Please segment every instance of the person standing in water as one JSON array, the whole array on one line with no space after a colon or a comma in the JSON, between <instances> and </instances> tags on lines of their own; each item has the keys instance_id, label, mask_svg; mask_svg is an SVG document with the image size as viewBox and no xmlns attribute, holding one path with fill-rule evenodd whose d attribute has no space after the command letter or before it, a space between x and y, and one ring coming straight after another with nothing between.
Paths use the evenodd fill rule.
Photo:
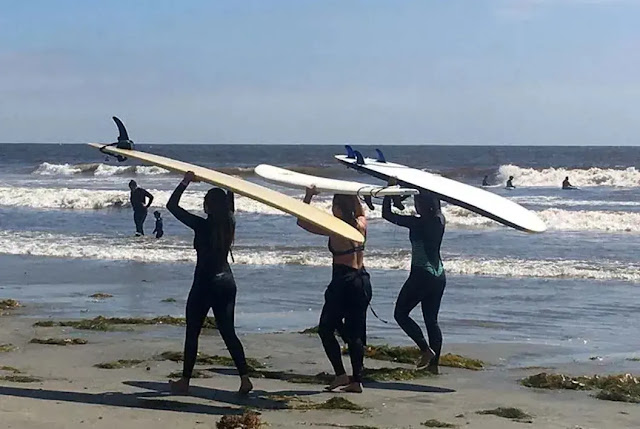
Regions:
<instances>
[{"instance_id":1,"label":"person standing in water","mask_svg":"<svg viewBox=\"0 0 640 429\"><path fill-rule=\"evenodd\" d=\"M130 194L130 202L132 206L134 214L134 221L136 228L136 236L144 235L143 225L148 213L148 209L152 203L154 198L153 195L144 189L137 186L136 180L132 180L129 182Z\"/></svg>"},{"instance_id":2,"label":"person standing in water","mask_svg":"<svg viewBox=\"0 0 640 429\"><path fill-rule=\"evenodd\" d=\"M445 230L445 218L440 209L440 200L431 194L421 193L413 197L418 216L405 216L392 213L390 196L383 199L382 217L392 223L409 229L409 236L412 248L411 265L409 276L402 288L397 299L394 314L395 319L399 325L421 350L422 354L417 364L418 369L425 369L437 375L442 343L442 334L438 322L438 314L446 283L445 273L440 254L440 248ZM427 343L420 326L410 317L410 312L420 303L429 339Z\"/></svg>"},{"instance_id":3,"label":"person standing in water","mask_svg":"<svg viewBox=\"0 0 640 429\"><path fill-rule=\"evenodd\" d=\"M369 274L365 271L363 259L364 243L352 242L336 235L331 235L310 223L299 219L298 225L311 233L328 236L328 247L333 257L332 279L325 292L325 301L319 321L319 333L323 346L335 373L335 378L324 390L331 391L344 385L343 391L361 393L363 372L364 350L366 339L366 313L372 294ZM335 194L333 198L332 211L334 215L358 230L366 237L367 221L361 204L356 196ZM348 345L353 374L352 380L347 375L342 361L341 348L335 336L336 329ZM307 188L303 202L309 204L317 192L314 188Z\"/></svg>"},{"instance_id":4,"label":"person standing in water","mask_svg":"<svg viewBox=\"0 0 640 429\"><path fill-rule=\"evenodd\" d=\"M190 213L179 206L180 199L184 191L191 182L195 180L194 172L187 172L167 203L167 209L182 223L195 231L194 245L197 255L197 259L193 282L186 305L186 334L184 350L184 361L182 377L178 382L170 382L172 393L187 394L197 356L199 335L208 312L212 309L219 332L232 358L240 376L239 394L247 394L253 389L243 347L235 332L234 319L236 294L237 290L234 278L227 259L235 236L235 220L233 210L233 194L214 187L208 191L204 199L204 210L207 215L206 219Z\"/></svg>"},{"instance_id":5,"label":"person standing in water","mask_svg":"<svg viewBox=\"0 0 640 429\"><path fill-rule=\"evenodd\" d=\"M483 179L482 185L483 187L490 186L489 182L488 181L488 177L486 174Z\"/></svg>"},{"instance_id":6,"label":"person standing in water","mask_svg":"<svg viewBox=\"0 0 640 429\"><path fill-rule=\"evenodd\" d=\"M163 230L163 219L161 218L161 214L157 209L155 212L154 210L155 222L155 228L153 232L152 233L156 234L156 239L160 238L164 235Z\"/></svg>"},{"instance_id":7,"label":"person standing in water","mask_svg":"<svg viewBox=\"0 0 640 429\"><path fill-rule=\"evenodd\" d=\"M510 189L514 189L515 187L512 182L514 178L513 176L509 176L509 179L508 179L506 184L506 188Z\"/></svg>"}]
</instances>

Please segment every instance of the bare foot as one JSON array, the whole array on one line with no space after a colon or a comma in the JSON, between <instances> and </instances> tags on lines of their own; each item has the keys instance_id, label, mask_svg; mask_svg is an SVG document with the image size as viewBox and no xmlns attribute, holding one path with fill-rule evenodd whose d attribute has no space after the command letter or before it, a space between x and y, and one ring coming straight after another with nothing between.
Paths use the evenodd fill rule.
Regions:
<instances>
[{"instance_id":1,"label":"bare foot","mask_svg":"<svg viewBox=\"0 0 640 429\"><path fill-rule=\"evenodd\" d=\"M342 389L341 390L341 391L351 393L361 393L364 391L360 382L352 382Z\"/></svg>"},{"instance_id":2,"label":"bare foot","mask_svg":"<svg viewBox=\"0 0 640 429\"><path fill-rule=\"evenodd\" d=\"M247 395L252 389L253 391L253 385L251 381L248 376L242 376L241 379L241 383L239 388L238 393L242 395Z\"/></svg>"},{"instance_id":3,"label":"bare foot","mask_svg":"<svg viewBox=\"0 0 640 429\"><path fill-rule=\"evenodd\" d=\"M326 386L324 390L327 391L332 391L337 388L343 386L347 386L350 384L350 380L348 375L346 374L341 374L343 375L336 376L332 382L327 386Z\"/></svg>"},{"instance_id":4,"label":"bare foot","mask_svg":"<svg viewBox=\"0 0 640 429\"><path fill-rule=\"evenodd\" d=\"M418 370L426 368L430 364L431 360L435 357L435 353L430 347L425 351L423 351L420 359L416 365Z\"/></svg>"},{"instance_id":5,"label":"bare foot","mask_svg":"<svg viewBox=\"0 0 640 429\"><path fill-rule=\"evenodd\" d=\"M189 379L183 377L179 380L174 382L175 381L169 381L170 389L172 394L180 395L184 395L188 394L189 388Z\"/></svg>"}]
</instances>

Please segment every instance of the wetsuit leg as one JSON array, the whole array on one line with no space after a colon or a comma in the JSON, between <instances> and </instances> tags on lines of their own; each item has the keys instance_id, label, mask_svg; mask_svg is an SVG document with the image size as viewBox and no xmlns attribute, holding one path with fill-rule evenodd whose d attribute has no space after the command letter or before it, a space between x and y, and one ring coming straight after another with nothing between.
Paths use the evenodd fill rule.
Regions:
<instances>
[{"instance_id":1,"label":"wetsuit leg","mask_svg":"<svg viewBox=\"0 0 640 429\"><path fill-rule=\"evenodd\" d=\"M368 307L371 297L371 286L368 273L362 273L357 276L352 283L343 285L346 289L346 298L344 330L346 335L346 339L349 349L349 353L353 371L353 381L361 382L363 374L364 347L366 339L366 316Z\"/></svg>"},{"instance_id":2,"label":"wetsuit leg","mask_svg":"<svg viewBox=\"0 0 640 429\"><path fill-rule=\"evenodd\" d=\"M240 376L247 375L249 372L243 347L235 331L234 322L235 304L237 288L233 276L231 272L224 272L217 275L213 286L214 298L211 303L217 326L220 334L235 364Z\"/></svg>"},{"instance_id":3,"label":"wetsuit leg","mask_svg":"<svg viewBox=\"0 0 640 429\"><path fill-rule=\"evenodd\" d=\"M208 300L204 291L198 290L198 286L194 284L189 294L186 307L186 334L184 352L183 377L188 379L191 378L197 355L198 349L198 340L206 316L210 308Z\"/></svg>"},{"instance_id":4,"label":"wetsuit leg","mask_svg":"<svg viewBox=\"0 0 640 429\"><path fill-rule=\"evenodd\" d=\"M422 275L412 270L408 278L402 288L397 299L394 313L394 317L398 324L403 330L417 345L423 351L428 350L429 346L419 325L410 317L410 312L423 300L425 284L422 284L424 280Z\"/></svg>"},{"instance_id":5,"label":"wetsuit leg","mask_svg":"<svg viewBox=\"0 0 640 429\"><path fill-rule=\"evenodd\" d=\"M438 315L443 294L445 289L446 279L444 275L440 277L432 277L428 280L428 284L424 285L427 291L422 302L422 310L431 348L435 352L435 356L431 362L431 365L438 365L442 346L442 334L438 322Z\"/></svg>"},{"instance_id":6,"label":"wetsuit leg","mask_svg":"<svg viewBox=\"0 0 640 429\"><path fill-rule=\"evenodd\" d=\"M319 334L326 354L330 361L337 377L346 373L342 360L341 351L340 346L335 336L336 329L342 328L342 320L344 316L344 308L343 291L340 284L334 284L333 280L325 292L325 303L322 310L319 325ZM342 329L341 335L348 336L346 329Z\"/></svg>"},{"instance_id":7,"label":"wetsuit leg","mask_svg":"<svg viewBox=\"0 0 640 429\"><path fill-rule=\"evenodd\" d=\"M147 215L147 210L134 210L134 221L136 228L136 232L142 235L144 235L143 225Z\"/></svg>"}]
</instances>

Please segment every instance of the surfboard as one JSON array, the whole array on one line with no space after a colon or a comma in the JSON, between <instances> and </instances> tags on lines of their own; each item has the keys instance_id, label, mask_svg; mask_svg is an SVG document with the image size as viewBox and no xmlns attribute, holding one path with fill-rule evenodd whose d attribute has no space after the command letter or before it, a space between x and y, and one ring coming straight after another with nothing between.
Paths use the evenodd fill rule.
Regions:
<instances>
[{"instance_id":1,"label":"surfboard","mask_svg":"<svg viewBox=\"0 0 640 429\"><path fill-rule=\"evenodd\" d=\"M268 182L293 188L302 189L313 186L320 192L326 192L334 194L340 194L377 197L392 196L413 195L420 192L412 188L402 188L398 186L379 186L357 182L326 178L304 174L278 167L266 164L260 164L253 169L257 175Z\"/></svg>"},{"instance_id":2,"label":"surfboard","mask_svg":"<svg viewBox=\"0 0 640 429\"><path fill-rule=\"evenodd\" d=\"M337 160L348 167L371 175L386 181L392 178L396 178L400 186L412 187L433 193L443 200L462 207L515 229L532 233L538 233L546 230L546 224L533 212L508 199L482 189L418 169L387 161L380 150L376 150L378 154L377 158L365 158L358 152L347 147L347 155L335 155Z\"/></svg>"},{"instance_id":3,"label":"surfboard","mask_svg":"<svg viewBox=\"0 0 640 429\"><path fill-rule=\"evenodd\" d=\"M118 142L110 145L89 142L89 146L99 149L103 153L111 154L119 159L133 158L146 163L161 167L174 172L182 173L193 171L198 180L228 189L237 194L245 196L309 222L314 225L329 233L338 235L352 241L363 242L365 238L358 230L336 217L315 207L273 190L211 169L165 157L131 149L124 149L120 147L128 147L133 148L133 142L129 140L127 134L126 139L119 138ZM123 137L120 121L113 117L120 131L120 138Z\"/></svg>"}]
</instances>

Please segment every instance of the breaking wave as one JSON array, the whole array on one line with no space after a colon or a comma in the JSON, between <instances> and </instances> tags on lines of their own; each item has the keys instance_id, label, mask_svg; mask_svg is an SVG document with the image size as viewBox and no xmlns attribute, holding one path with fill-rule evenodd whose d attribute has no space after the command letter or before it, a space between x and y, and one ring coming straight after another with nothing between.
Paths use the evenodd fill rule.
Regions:
<instances>
[{"instance_id":1,"label":"breaking wave","mask_svg":"<svg viewBox=\"0 0 640 429\"><path fill-rule=\"evenodd\" d=\"M34 175L49 176L62 176L85 175L91 175L104 177L122 175L152 175L169 174L169 171L159 167L153 166L117 166L100 163L74 164L51 164L43 161L33 172Z\"/></svg>"},{"instance_id":2,"label":"breaking wave","mask_svg":"<svg viewBox=\"0 0 640 429\"><path fill-rule=\"evenodd\" d=\"M132 261L152 263L194 263L195 255L190 242L127 237L108 237L101 235L74 236L34 231L0 231L0 253L4 254L67 258ZM448 273L462 275L477 275L497 277L542 278L562 278L640 282L640 265L607 260L590 261L564 260L493 259L449 257L445 256L445 267ZM235 264L265 266L274 265L331 266L331 259L324 249L311 249L287 248L260 250L239 247L234 250ZM410 254L405 250L394 250L384 253L373 251L366 255L367 266L373 269L392 270L408 270L410 266Z\"/></svg>"},{"instance_id":3,"label":"breaking wave","mask_svg":"<svg viewBox=\"0 0 640 429\"><path fill-rule=\"evenodd\" d=\"M33 208L34 209L63 209L86 210L115 209L129 206L129 193L124 191L79 189L73 188L58 188L0 187L0 206ZM550 230L618 232L640 232L640 212L585 210L565 210L557 208L550 208L537 212ZM495 228L500 226L497 222L456 206L448 205L443 208L448 225L471 228ZM281 211L246 197L236 196L236 210L240 213L267 215L284 215ZM196 191L186 191L180 203L185 208L196 212L201 210L204 192ZM155 197L152 207L164 207L170 196L171 191L148 189ZM331 199L324 197L314 201L313 205L329 213L331 209ZM381 213L379 208L373 211L367 211L367 217L371 219L380 219ZM415 214L414 208L408 204L403 214ZM294 198L302 198L301 194Z\"/></svg>"},{"instance_id":4,"label":"breaking wave","mask_svg":"<svg viewBox=\"0 0 640 429\"><path fill-rule=\"evenodd\" d=\"M567 175L573 185L586 187L591 186L634 187L640 186L640 172L634 167L630 167L623 169L606 169L594 167L586 169L549 168L541 169L525 168L510 164L500 166L498 171L497 180L505 183L509 176L514 176L514 185L524 187L560 187L563 180Z\"/></svg>"}]
</instances>

